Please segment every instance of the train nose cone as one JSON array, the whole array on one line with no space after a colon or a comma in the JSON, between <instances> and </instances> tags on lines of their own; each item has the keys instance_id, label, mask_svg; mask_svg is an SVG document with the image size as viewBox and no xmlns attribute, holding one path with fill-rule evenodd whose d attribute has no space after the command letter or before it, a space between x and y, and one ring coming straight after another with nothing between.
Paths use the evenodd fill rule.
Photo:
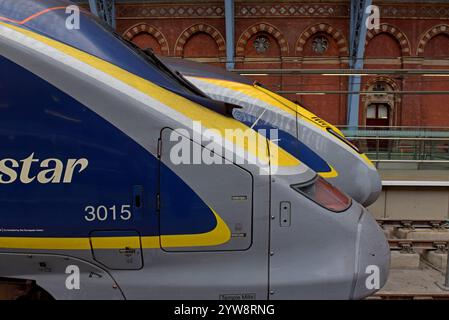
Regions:
<instances>
[{"instance_id":1,"label":"train nose cone","mask_svg":"<svg viewBox=\"0 0 449 320\"><path fill-rule=\"evenodd\" d=\"M353 299L360 299L371 295L384 286L388 278L390 263L390 248L382 230L371 214L365 208L358 225L357 246L357 272L355 285L352 296Z\"/></svg>"},{"instance_id":2,"label":"train nose cone","mask_svg":"<svg viewBox=\"0 0 449 320\"><path fill-rule=\"evenodd\" d=\"M378 199L380 194L382 190L382 184L380 176L377 170L370 170L369 175L369 180L367 180L367 182L369 181L369 188L370 192L368 196L365 201L364 200L362 204L366 207L372 204Z\"/></svg>"}]
</instances>

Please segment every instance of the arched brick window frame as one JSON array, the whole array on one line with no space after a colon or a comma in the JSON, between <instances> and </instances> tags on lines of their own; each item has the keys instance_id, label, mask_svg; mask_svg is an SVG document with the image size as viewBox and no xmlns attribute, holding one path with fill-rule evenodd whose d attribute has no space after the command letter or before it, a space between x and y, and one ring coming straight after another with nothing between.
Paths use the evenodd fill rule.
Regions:
<instances>
[{"instance_id":1,"label":"arched brick window frame","mask_svg":"<svg viewBox=\"0 0 449 320\"><path fill-rule=\"evenodd\" d=\"M448 34L449 36L449 25L445 24L441 24L432 27L423 34L422 35L419 40L416 55L418 56L422 55L424 53L425 47L430 40L434 37L440 34Z\"/></svg>"},{"instance_id":2,"label":"arched brick window frame","mask_svg":"<svg viewBox=\"0 0 449 320\"><path fill-rule=\"evenodd\" d=\"M237 42L236 49L236 56L243 56L245 52L245 48L248 42L255 34L259 33L264 32L270 35L275 38L280 48L281 56L288 54L289 50L289 46L287 40L279 29L272 25L268 23L257 23L247 28L240 36Z\"/></svg>"},{"instance_id":3,"label":"arched brick window frame","mask_svg":"<svg viewBox=\"0 0 449 320\"><path fill-rule=\"evenodd\" d=\"M175 45L174 50L176 56L183 56L184 47L190 37L191 37L197 33L201 33L202 32L207 34L211 36L215 41L218 47L220 57L226 57L226 47L225 40L221 33L215 27L208 24L202 23L198 23L200 24L195 24L185 29L181 34L176 41Z\"/></svg>"},{"instance_id":4,"label":"arched brick window frame","mask_svg":"<svg viewBox=\"0 0 449 320\"><path fill-rule=\"evenodd\" d=\"M391 94L383 97L379 99L374 95L362 95L363 115L363 124L366 125L366 117L367 109L370 104L375 102L379 103L387 103L390 107L390 111L392 116L390 119L390 126L398 125L398 109L400 105L401 101L401 96L397 94ZM379 82L384 82L390 86L393 92L400 91L400 87L396 81L388 77L383 76L379 76L371 79L363 86L363 91L369 91L372 86Z\"/></svg>"},{"instance_id":5,"label":"arched brick window frame","mask_svg":"<svg viewBox=\"0 0 449 320\"><path fill-rule=\"evenodd\" d=\"M309 27L304 31L301 34L297 41L295 46L295 50L297 55L303 55L304 47L307 42L309 38L318 33L324 33L330 35L334 39L337 44L341 56L348 56L348 46L347 41L342 31L328 24L324 23L318 23L320 24L313 25Z\"/></svg>"},{"instance_id":6,"label":"arched brick window frame","mask_svg":"<svg viewBox=\"0 0 449 320\"><path fill-rule=\"evenodd\" d=\"M377 35L382 33L386 33L391 35L392 36L396 39L400 46L401 50L403 56L407 56L411 55L411 50L410 43L407 37L404 32L401 31L398 27L388 24L383 23L385 24L381 24L379 29L378 30L374 29L367 32L366 43L366 47L372 39Z\"/></svg>"},{"instance_id":7,"label":"arched brick window frame","mask_svg":"<svg viewBox=\"0 0 449 320\"><path fill-rule=\"evenodd\" d=\"M154 26L150 25L146 23L139 23L132 26L126 30L123 34L124 38L131 41L134 37L140 34L145 33L152 35L157 41L161 47L161 51L163 55L169 55L169 46L166 38L163 33Z\"/></svg>"}]
</instances>

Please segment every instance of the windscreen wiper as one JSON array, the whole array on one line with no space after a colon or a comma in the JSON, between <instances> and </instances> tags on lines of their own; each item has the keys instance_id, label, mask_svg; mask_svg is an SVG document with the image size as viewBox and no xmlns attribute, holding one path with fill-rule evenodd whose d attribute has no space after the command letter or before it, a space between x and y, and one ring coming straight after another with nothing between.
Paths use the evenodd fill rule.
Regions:
<instances>
[{"instance_id":1,"label":"windscreen wiper","mask_svg":"<svg viewBox=\"0 0 449 320\"><path fill-rule=\"evenodd\" d=\"M161 60L157 56L152 49L148 48L143 50L142 51L151 58L155 65L156 65L161 69L162 69L171 75L175 78L190 90L196 94L203 97L207 98L207 95L188 80L179 72L175 70L173 70L169 67Z\"/></svg>"},{"instance_id":2,"label":"windscreen wiper","mask_svg":"<svg viewBox=\"0 0 449 320\"><path fill-rule=\"evenodd\" d=\"M127 43L134 48L137 53L141 55L144 59L148 61L153 65L154 65L159 69L193 93L204 98L208 98L203 92L186 79L178 72L173 70L167 66L166 66L164 62L160 60L151 48L142 49L135 44L131 41L124 39Z\"/></svg>"},{"instance_id":3,"label":"windscreen wiper","mask_svg":"<svg viewBox=\"0 0 449 320\"><path fill-rule=\"evenodd\" d=\"M235 108L239 109L242 107L232 104L218 101L210 98L193 84L182 76L178 71L175 71L170 68L161 60L154 53L152 49L147 49L143 50L135 44L129 40L123 39L127 44L133 48L135 52L148 62L157 67L157 68L189 90L189 92L194 94L188 97L189 99L202 105L207 108L224 115L231 117L233 117L232 112Z\"/></svg>"}]
</instances>

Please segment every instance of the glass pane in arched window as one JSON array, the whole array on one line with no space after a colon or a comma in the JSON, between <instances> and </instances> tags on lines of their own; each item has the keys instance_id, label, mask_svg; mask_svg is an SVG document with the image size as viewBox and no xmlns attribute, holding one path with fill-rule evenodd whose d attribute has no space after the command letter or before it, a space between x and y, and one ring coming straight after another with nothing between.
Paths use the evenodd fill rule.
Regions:
<instances>
[{"instance_id":1,"label":"glass pane in arched window","mask_svg":"<svg viewBox=\"0 0 449 320\"><path fill-rule=\"evenodd\" d=\"M376 83L373 87L373 91L386 91L385 84L383 83L380 82Z\"/></svg>"},{"instance_id":2,"label":"glass pane in arched window","mask_svg":"<svg viewBox=\"0 0 449 320\"><path fill-rule=\"evenodd\" d=\"M367 119L376 119L376 106L374 105L370 105L369 107L368 105L367 112Z\"/></svg>"},{"instance_id":3,"label":"glass pane in arched window","mask_svg":"<svg viewBox=\"0 0 449 320\"><path fill-rule=\"evenodd\" d=\"M381 119L388 119L388 107L385 105L379 105L378 110L378 118Z\"/></svg>"}]
</instances>

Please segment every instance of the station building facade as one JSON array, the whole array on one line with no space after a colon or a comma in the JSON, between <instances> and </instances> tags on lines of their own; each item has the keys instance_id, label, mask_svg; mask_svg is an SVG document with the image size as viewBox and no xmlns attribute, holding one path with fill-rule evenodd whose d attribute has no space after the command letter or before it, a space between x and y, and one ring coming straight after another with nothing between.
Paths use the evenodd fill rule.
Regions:
<instances>
[{"instance_id":1,"label":"station building facade","mask_svg":"<svg viewBox=\"0 0 449 320\"><path fill-rule=\"evenodd\" d=\"M235 1L235 69L329 69L348 68L349 28L349 1L263 1ZM187 58L224 67L226 62L225 10L223 1L116 1L116 28L119 33L143 48L152 47L156 53L168 56ZM449 69L449 3L444 1L378 0L372 2L380 8L380 29L367 31L365 56L365 68L382 69ZM449 91L449 77L423 76L380 75L362 77L361 91L375 91L380 93L360 95L359 125L422 126L449 127L449 95L439 94L430 95L404 94L399 92L420 91ZM280 75L261 75L252 77L274 91L291 92L284 96L301 103L319 116L337 125L346 125L348 80L346 76L301 75L284 74ZM339 94L310 94L310 91L339 91ZM397 94L382 94L382 91L397 91Z\"/></svg>"}]
</instances>

